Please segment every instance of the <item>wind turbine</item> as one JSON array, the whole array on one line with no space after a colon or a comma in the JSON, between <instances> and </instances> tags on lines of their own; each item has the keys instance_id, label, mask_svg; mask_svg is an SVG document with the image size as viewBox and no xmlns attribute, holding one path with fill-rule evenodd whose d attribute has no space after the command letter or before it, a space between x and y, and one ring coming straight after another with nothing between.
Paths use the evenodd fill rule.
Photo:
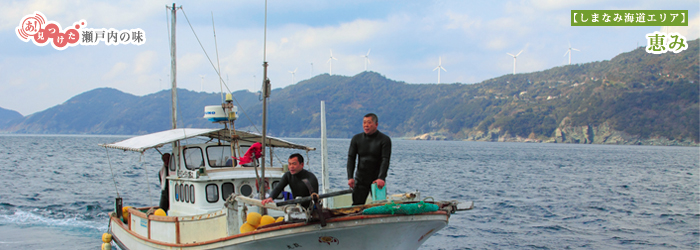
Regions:
<instances>
[{"instance_id":1,"label":"wind turbine","mask_svg":"<svg viewBox=\"0 0 700 250\"><path fill-rule=\"evenodd\" d=\"M293 71L287 71L292 74L292 81L293 79L292 84L296 83L295 82L295 73L296 73L298 68L294 68L296 69Z\"/></svg>"},{"instance_id":2,"label":"wind turbine","mask_svg":"<svg viewBox=\"0 0 700 250\"><path fill-rule=\"evenodd\" d=\"M518 54L514 55L513 55L509 53L506 53L511 56L512 56L514 60L513 73L514 75L516 71L516 60L517 56L519 56L523 51L522 49Z\"/></svg>"},{"instance_id":3,"label":"wind turbine","mask_svg":"<svg viewBox=\"0 0 700 250\"><path fill-rule=\"evenodd\" d=\"M441 69L445 71L446 73L446 69L444 69L441 65L441 57L439 57L439 65L432 71L438 70L438 82L437 82L439 85L440 81L440 70L438 69Z\"/></svg>"},{"instance_id":4,"label":"wind turbine","mask_svg":"<svg viewBox=\"0 0 700 250\"><path fill-rule=\"evenodd\" d=\"M310 63L311 67L310 76L309 78L311 78L313 74L313 62Z\"/></svg>"},{"instance_id":5,"label":"wind turbine","mask_svg":"<svg viewBox=\"0 0 700 250\"><path fill-rule=\"evenodd\" d=\"M203 88L203 80L205 76L206 75L199 75L201 78L200 88L200 92L202 92Z\"/></svg>"},{"instance_id":6,"label":"wind turbine","mask_svg":"<svg viewBox=\"0 0 700 250\"><path fill-rule=\"evenodd\" d=\"M571 45L569 41L569 47L565 54L564 55L565 57L568 53L569 55L569 65L571 65L571 58L572 50L577 51L581 52L580 51L580 50L573 48L572 49Z\"/></svg>"},{"instance_id":7,"label":"wind turbine","mask_svg":"<svg viewBox=\"0 0 700 250\"><path fill-rule=\"evenodd\" d=\"M367 65L370 64L371 64L371 63L368 57L369 57L369 56L371 49L369 49L367 53L368 54L361 56L365 58L365 71L367 71Z\"/></svg>"},{"instance_id":8,"label":"wind turbine","mask_svg":"<svg viewBox=\"0 0 700 250\"><path fill-rule=\"evenodd\" d=\"M328 61L327 62L329 63L330 71L329 69L329 74L332 75L332 60L339 60L335 58L332 55L332 50L330 50L330 57Z\"/></svg>"}]
</instances>

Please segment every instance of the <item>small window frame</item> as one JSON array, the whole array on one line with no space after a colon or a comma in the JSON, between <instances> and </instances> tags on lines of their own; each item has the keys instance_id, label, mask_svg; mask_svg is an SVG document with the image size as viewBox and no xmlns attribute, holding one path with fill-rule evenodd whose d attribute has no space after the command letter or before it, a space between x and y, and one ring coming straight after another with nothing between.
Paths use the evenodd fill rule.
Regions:
<instances>
[{"instance_id":1,"label":"small window frame","mask_svg":"<svg viewBox=\"0 0 700 250\"><path fill-rule=\"evenodd\" d=\"M225 161L223 166L216 165L212 165L211 162L209 151L210 148L222 148L229 149L230 145L213 145L211 146L207 146L205 152L206 150L207 161L209 164L210 162L209 167L214 168L218 168L235 167L237 164L237 160L231 158L232 162L232 165L230 166L226 166L226 162ZM229 153L228 157L230 158L231 156ZM230 153L230 150L227 151L225 151Z\"/></svg>"},{"instance_id":2,"label":"small window frame","mask_svg":"<svg viewBox=\"0 0 700 250\"><path fill-rule=\"evenodd\" d=\"M252 187L249 183L245 182L239 187L239 194L248 197L252 197L253 194L255 190ZM246 187L250 188L250 194L247 195L243 194L243 188L244 188Z\"/></svg>"},{"instance_id":3,"label":"small window frame","mask_svg":"<svg viewBox=\"0 0 700 250\"><path fill-rule=\"evenodd\" d=\"M183 195L183 198L184 202L188 203L189 202L189 198L188 195L189 197L188 193L189 194L188 190L188 186L186 183L183 187L182 191Z\"/></svg>"},{"instance_id":4,"label":"small window frame","mask_svg":"<svg viewBox=\"0 0 700 250\"><path fill-rule=\"evenodd\" d=\"M190 196L190 202L191 204L195 204L195 189L193 184L191 184L189 188L189 194L190 192L189 198Z\"/></svg>"},{"instance_id":5,"label":"small window frame","mask_svg":"<svg viewBox=\"0 0 700 250\"><path fill-rule=\"evenodd\" d=\"M175 169L176 165L175 163L174 165L174 157L171 153L170 158L168 164L169 165L168 168L170 172L174 172L178 170Z\"/></svg>"},{"instance_id":6,"label":"small window frame","mask_svg":"<svg viewBox=\"0 0 700 250\"><path fill-rule=\"evenodd\" d=\"M185 148L183 151L183 157L186 169L189 170L196 170L203 166L205 166L204 157L202 148L198 147L188 147L190 148ZM188 152L186 151L192 150L196 150L194 149L198 149L200 154L200 158L201 160L199 165L197 166L195 166L188 164L188 158L187 160Z\"/></svg>"},{"instance_id":7,"label":"small window frame","mask_svg":"<svg viewBox=\"0 0 700 250\"><path fill-rule=\"evenodd\" d=\"M181 194L179 188L180 187L179 184L175 184L174 187L174 191L175 201L180 201L180 198Z\"/></svg>"},{"instance_id":8,"label":"small window frame","mask_svg":"<svg viewBox=\"0 0 700 250\"><path fill-rule=\"evenodd\" d=\"M230 195L235 193L235 185L231 182L225 182L221 184L221 196L223 200L227 199ZM226 191L224 190L224 186L228 186L229 184L231 188L230 191L231 192L227 195L226 196Z\"/></svg>"},{"instance_id":9,"label":"small window frame","mask_svg":"<svg viewBox=\"0 0 700 250\"><path fill-rule=\"evenodd\" d=\"M215 203L219 201L219 188L217 184L215 183L210 183L212 184L207 184L205 187L205 194L207 202L211 203ZM210 197L210 190L216 192L215 196L216 198L215 200L211 200ZM211 189L209 188L213 186L215 188Z\"/></svg>"}]
</instances>

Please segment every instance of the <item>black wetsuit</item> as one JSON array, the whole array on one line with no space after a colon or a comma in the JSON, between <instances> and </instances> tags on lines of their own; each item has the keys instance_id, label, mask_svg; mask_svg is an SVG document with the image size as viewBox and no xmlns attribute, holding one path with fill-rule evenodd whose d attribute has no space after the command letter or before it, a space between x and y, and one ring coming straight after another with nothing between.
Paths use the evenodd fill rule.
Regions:
<instances>
[{"instance_id":1,"label":"black wetsuit","mask_svg":"<svg viewBox=\"0 0 700 250\"><path fill-rule=\"evenodd\" d=\"M389 167L391 152L391 138L377 130L374 134L368 135L363 132L352 137L348 153L347 170L348 179L355 179L355 186L353 189L353 205L359 205L364 204L371 188L371 184L374 180L379 179L385 180ZM356 175L355 173L356 158L359 158Z\"/></svg>"},{"instance_id":2,"label":"black wetsuit","mask_svg":"<svg viewBox=\"0 0 700 250\"><path fill-rule=\"evenodd\" d=\"M291 172L286 172L281 179L279 184L274 188L270 194L270 197L277 198L287 185L289 185L291 190L294 197L304 197L312 195L306 184L301 180L307 179L314 190L312 192L318 193L318 182L316 176L312 173L304 169L296 174L291 174ZM310 203L311 202L306 202L301 205L308 208Z\"/></svg>"}]
</instances>

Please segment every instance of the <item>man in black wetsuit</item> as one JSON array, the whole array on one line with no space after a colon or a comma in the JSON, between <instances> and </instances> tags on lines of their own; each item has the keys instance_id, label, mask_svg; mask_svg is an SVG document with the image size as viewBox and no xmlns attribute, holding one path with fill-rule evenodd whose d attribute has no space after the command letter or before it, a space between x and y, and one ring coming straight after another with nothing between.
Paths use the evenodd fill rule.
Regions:
<instances>
[{"instance_id":1,"label":"man in black wetsuit","mask_svg":"<svg viewBox=\"0 0 700 250\"><path fill-rule=\"evenodd\" d=\"M363 117L363 128L364 132L353 136L349 148L347 166L348 184L350 188L353 188L353 205L360 205L365 204L366 199L371 189L371 183L377 183L377 188L383 188L389 167L391 152L391 139L386 135L377 130L378 124L378 119L375 114L369 113ZM355 174L356 159L359 159L357 166L357 171Z\"/></svg>"},{"instance_id":2,"label":"man in black wetsuit","mask_svg":"<svg viewBox=\"0 0 700 250\"><path fill-rule=\"evenodd\" d=\"M159 178L161 185L161 196L159 206L165 211L169 211L169 183L167 179L169 169L170 165L169 164L171 156L170 153L166 153L162 155L163 166L159 172Z\"/></svg>"},{"instance_id":3,"label":"man in black wetsuit","mask_svg":"<svg viewBox=\"0 0 700 250\"><path fill-rule=\"evenodd\" d=\"M309 196L313 193L318 193L318 182L316 176L312 173L303 169L304 165L304 160L301 154L296 153L289 156L288 163L289 172L284 174L279 184L275 186L270 195L270 197L262 201L263 205L270 202L273 202L273 197L279 196L286 186L289 185L294 197L302 197ZM311 202L306 202L301 205L308 208ZM314 190L309 190L310 188Z\"/></svg>"}]
</instances>

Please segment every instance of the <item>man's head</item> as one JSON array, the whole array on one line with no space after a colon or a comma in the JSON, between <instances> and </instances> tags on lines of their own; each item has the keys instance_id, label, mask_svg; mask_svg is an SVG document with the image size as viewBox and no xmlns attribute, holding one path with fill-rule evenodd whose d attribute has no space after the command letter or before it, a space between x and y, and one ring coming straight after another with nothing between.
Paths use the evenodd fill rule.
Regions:
<instances>
[{"instance_id":1,"label":"man's head","mask_svg":"<svg viewBox=\"0 0 700 250\"><path fill-rule=\"evenodd\" d=\"M290 155L290 156L288 160L288 168L291 174L296 174L300 172L303 169L304 165L304 160L302 155L298 153L297 153Z\"/></svg>"},{"instance_id":2,"label":"man's head","mask_svg":"<svg viewBox=\"0 0 700 250\"><path fill-rule=\"evenodd\" d=\"M377 131L378 123L378 116L373 113L369 113L364 116L363 121L363 127L364 133L369 135L373 134Z\"/></svg>"}]
</instances>

